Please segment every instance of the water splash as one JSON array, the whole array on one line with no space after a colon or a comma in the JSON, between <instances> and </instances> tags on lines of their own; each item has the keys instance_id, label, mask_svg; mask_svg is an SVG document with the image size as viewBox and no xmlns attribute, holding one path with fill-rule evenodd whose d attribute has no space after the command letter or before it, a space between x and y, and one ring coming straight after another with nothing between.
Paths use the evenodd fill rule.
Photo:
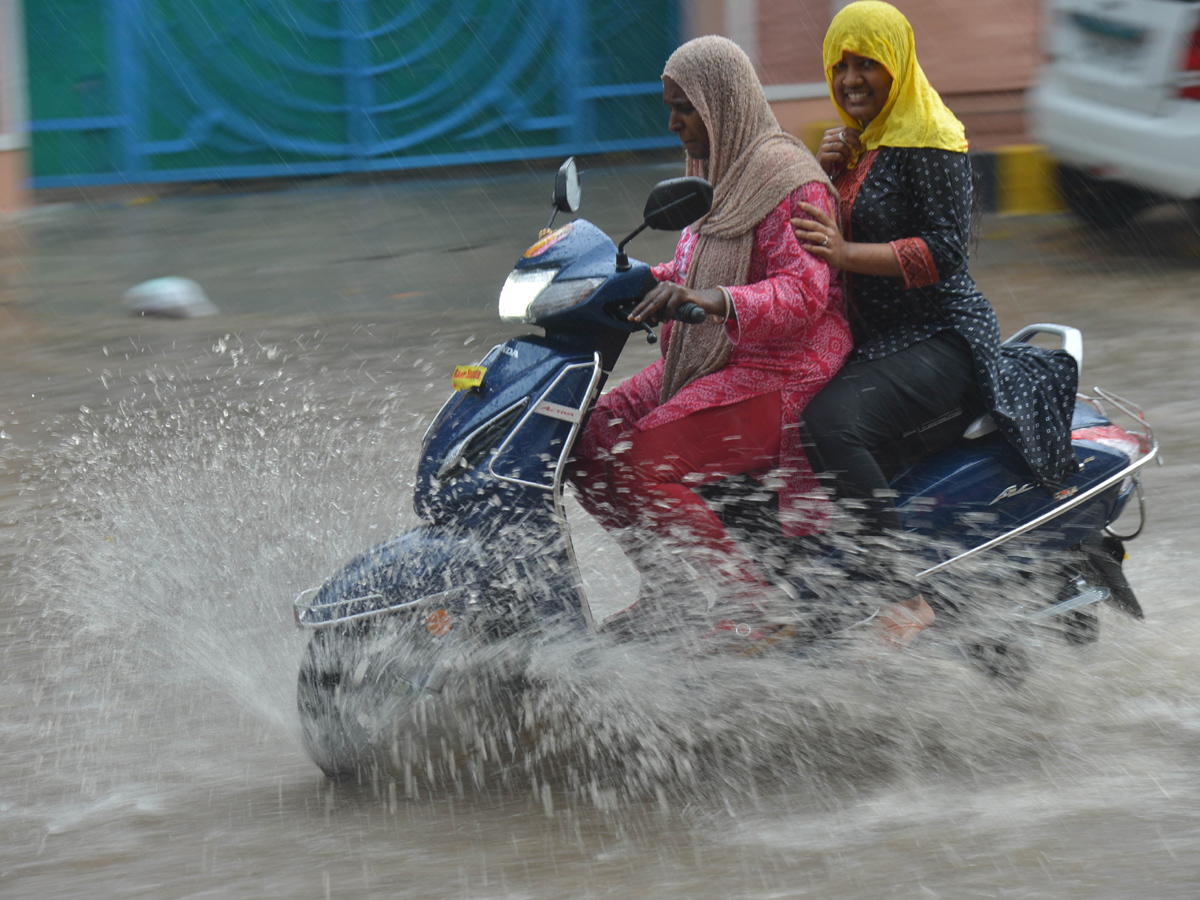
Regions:
<instances>
[{"instance_id":1,"label":"water splash","mask_svg":"<svg viewBox=\"0 0 1200 900\"><path fill-rule=\"evenodd\" d=\"M404 510L424 418L442 398L408 361L389 389L326 357L320 378L295 349L227 338L184 365L143 365L124 378L110 405L52 423L53 435L29 459L25 497L34 518L16 574L16 603L28 610L47 653L42 681L82 684L75 711L115 733L155 716L166 730L195 733L212 726L211 712L192 717L207 695L230 699L256 726L290 734L299 757L295 691L304 638L291 627L289 601L300 589L317 584L350 556L415 522ZM929 641L904 654L891 654L863 639L820 652L753 659L690 656L669 643L591 637L551 625L537 640L469 654L438 696L389 711L386 706L352 710L351 718L367 717L376 745L362 780L386 797L500 789L529 793L547 809L577 801L612 810L651 799L666 806L754 801L783 792L815 804L900 782L946 776L973 778L1075 752L1061 733L1079 714L1060 715L1070 704L1094 705L1072 659L1071 649L1043 639L1041 668L1018 691L986 678L949 644ZM1013 582L1025 559L999 557L976 566L958 586L980 607L1011 611L1016 589L1035 598L1043 586ZM842 573L830 572L824 586L830 595L853 591Z\"/></svg>"}]
</instances>

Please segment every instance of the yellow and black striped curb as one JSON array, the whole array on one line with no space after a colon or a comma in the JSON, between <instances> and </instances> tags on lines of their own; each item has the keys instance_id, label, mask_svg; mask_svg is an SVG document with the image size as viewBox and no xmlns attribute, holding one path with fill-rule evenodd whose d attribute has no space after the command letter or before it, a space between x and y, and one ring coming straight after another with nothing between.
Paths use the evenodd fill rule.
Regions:
<instances>
[{"instance_id":1,"label":"yellow and black striped curb","mask_svg":"<svg viewBox=\"0 0 1200 900\"><path fill-rule=\"evenodd\" d=\"M983 209L988 212L1016 215L1031 215L1059 213L1066 210L1060 192L1057 163L1041 145L1025 144L1000 147L991 151L972 151L972 163L978 177L977 187Z\"/></svg>"}]
</instances>

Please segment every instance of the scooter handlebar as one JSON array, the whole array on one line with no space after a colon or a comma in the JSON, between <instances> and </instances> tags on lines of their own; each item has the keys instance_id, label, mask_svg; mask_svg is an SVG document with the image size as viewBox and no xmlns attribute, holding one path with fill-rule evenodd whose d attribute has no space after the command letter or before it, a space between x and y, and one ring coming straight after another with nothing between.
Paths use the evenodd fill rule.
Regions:
<instances>
[{"instance_id":1,"label":"scooter handlebar","mask_svg":"<svg viewBox=\"0 0 1200 900\"><path fill-rule=\"evenodd\" d=\"M673 316L674 320L690 324L701 324L705 321L707 314L701 307L694 303L689 301L679 305Z\"/></svg>"},{"instance_id":2,"label":"scooter handlebar","mask_svg":"<svg viewBox=\"0 0 1200 900\"><path fill-rule=\"evenodd\" d=\"M688 301L678 305L671 319L689 324L702 324L706 319L707 315L703 308L692 302ZM611 315L620 319L625 319L635 304L637 300L629 300L618 305L610 311ZM657 342L657 336L650 324L643 321L640 325L647 333L647 340L651 343ZM658 283L652 275L648 275L642 295L643 297Z\"/></svg>"}]
</instances>

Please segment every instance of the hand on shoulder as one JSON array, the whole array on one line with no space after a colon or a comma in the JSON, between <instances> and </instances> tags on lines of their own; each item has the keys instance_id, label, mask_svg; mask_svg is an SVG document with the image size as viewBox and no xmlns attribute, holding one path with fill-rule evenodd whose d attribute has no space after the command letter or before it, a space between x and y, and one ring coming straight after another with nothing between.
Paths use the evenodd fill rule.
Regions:
<instances>
[{"instance_id":1,"label":"hand on shoulder","mask_svg":"<svg viewBox=\"0 0 1200 900\"><path fill-rule=\"evenodd\" d=\"M809 203L801 201L797 204L807 216L802 218L791 218L790 223L802 248L835 268L842 268L845 243L836 220L824 210Z\"/></svg>"}]
</instances>

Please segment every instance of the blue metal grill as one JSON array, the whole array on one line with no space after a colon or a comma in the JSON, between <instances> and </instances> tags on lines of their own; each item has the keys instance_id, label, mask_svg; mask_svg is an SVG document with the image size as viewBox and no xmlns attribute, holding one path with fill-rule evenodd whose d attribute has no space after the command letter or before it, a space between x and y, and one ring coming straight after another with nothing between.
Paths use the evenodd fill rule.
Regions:
<instances>
[{"instance_id":1,"label":"blue metal grill","mask_svg":"<svg viewBox=\"0 0 1200 900\"><path fill-rule=\"evenodd\" d=\"M311 175L438 166L674 146L666 129L658 73L678 39L676 0L239 0L26 0L35 187L133 182Z\"/></svg>"}]
</instances>

